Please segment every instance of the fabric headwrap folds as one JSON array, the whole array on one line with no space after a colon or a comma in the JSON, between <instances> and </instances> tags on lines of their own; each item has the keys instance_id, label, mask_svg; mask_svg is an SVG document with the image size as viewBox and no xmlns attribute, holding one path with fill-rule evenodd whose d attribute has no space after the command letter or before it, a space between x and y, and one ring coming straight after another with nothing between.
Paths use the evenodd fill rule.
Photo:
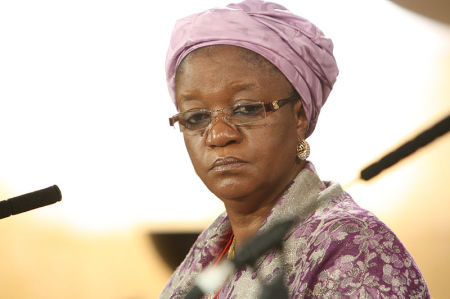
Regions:
<instances>
[{"instance_id":1,"label":"fabric headwrap folds","mask_svg":"<svg viewBox=\"0 0 450 299\"><path fill-rule=\"evenodd\" d=\"M181 62L190 52L201 47L212 45L232 45L242 47L258 53L272 63L283 73L300 95L308 122L307 137L313 132L321 108L324 104L332 88L338 74L338 69L333 54L333 43L317 27L307 20L291 13L283 6L273 3L256 0L246 0L237 4L230 4L226 8L212 9L180 19L175 25L166 59L166 73L169 92L176 106L175 85L175 76L177 68Z\"/></svg>"}]
</instances>

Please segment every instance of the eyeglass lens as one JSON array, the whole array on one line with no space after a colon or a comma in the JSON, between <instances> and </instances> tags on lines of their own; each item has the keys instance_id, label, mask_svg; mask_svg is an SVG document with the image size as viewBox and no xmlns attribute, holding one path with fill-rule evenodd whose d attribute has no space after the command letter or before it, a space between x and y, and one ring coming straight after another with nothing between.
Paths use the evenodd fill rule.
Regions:
<instances>
[{"instance_id":1,"label":"eyeglass lens","mask_svg":"<svg viewBox=\"0 0 450 299\"><path fill-rule=\"evenodd\" d=\"M257 103L251 103L239 104L214 111L207 110L205 109L189 111L184 112L179 115L180 129L182 132L196 131L204 129L211 123L213 117L213 113L217 113L217 117L221 110L224 118L228 121L235 125L239 125L254 122L265 118L266 114L264 104L260 102Z\"/></svg>"}]
</instances>

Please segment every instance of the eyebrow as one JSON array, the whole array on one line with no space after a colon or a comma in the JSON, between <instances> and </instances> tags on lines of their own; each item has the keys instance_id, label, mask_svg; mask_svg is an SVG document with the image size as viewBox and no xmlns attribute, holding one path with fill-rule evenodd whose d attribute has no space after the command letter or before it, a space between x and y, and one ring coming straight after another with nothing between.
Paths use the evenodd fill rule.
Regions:
<instances>
[{"instance_id":1,"label":"eyebrow","mask_svg":"<svg viewBox=\"0 0 450 299\"><path fill-rule=\"evenodd\" d=\"M247 83L235 82L231 82L231 88L233 88L235 92L238 92L249 89L254 89L259 87L256 84L252 83Z\"/></svg>"},{"instance_id":2,"label":"eyebrow","mask_svg":"<svg viewBox=\"0 0 450 299\"><path fill-rule=\"evenodd\" d=\"M187 92L186 93L179 95L179 100L184 102L189 101L196 100L198 99L197 94L196 92L191 92L193 93Z\"/></svg>"}]
</instances>

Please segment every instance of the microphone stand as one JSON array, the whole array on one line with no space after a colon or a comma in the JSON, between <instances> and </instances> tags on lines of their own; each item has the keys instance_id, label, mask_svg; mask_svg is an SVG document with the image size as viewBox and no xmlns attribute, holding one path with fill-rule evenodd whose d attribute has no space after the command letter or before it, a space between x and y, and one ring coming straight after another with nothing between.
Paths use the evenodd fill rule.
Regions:
<instances>
[{"instance_id":1,"label":"microphone stand","mask_svg":"<svg viewBox=\"0 0 450 299\"><path fill-rule=\"evenodd\" d=\"M281 272L276 279L272 282L267 284L263 284L261 294L257 299L270 299L274 298L281 299L288 299L289 296L287 287L284 282L285 280L285 262L283 248L281 243L276 249L280 251L280 264Z\"/></svg>"},{"instance_id":2,"label":"microphone stand","mask_svg":"<svg viewBox=\"0 0 450 299\"><path fill-rule=\"evenodd\" d=\"M275 298L282 299L288 299L288 292L287 288L284 283L284 273L281 273L273 283L265 285L263 287L261 295L258 299L271 299Z\"/></svg>"}]
</instances>

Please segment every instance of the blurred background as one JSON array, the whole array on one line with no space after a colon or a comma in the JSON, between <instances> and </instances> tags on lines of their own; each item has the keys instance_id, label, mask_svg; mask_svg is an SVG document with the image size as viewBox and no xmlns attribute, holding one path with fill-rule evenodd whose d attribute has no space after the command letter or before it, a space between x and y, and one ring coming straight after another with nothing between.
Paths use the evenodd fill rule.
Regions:
<instances>
[{"instance_id":1,"label":"blurred background","mask_svg":"<svg viewBox=\"0 0 450 299\"><path fill-rule=\"evenodd\" d=\"M58 184L64 199L57 204L0 220L0 298L16 299L65 298L135 299L156 298L173 270L172 256L183 251L182 244L188 243L224 209L220 202L205 188L195 174L185 150L181 134L169 127L167 118L176 113L168 94L165 81L164 62L171 31L176 19L211 7L227 5L228 1L119 1L115 0L41 1L0 1L0 200ZM400 237L420 267L434 298L446 298L450 263L450 134L445 135L365 184L355 179L362 168L438 121L450 113L450 5L448 1L387 1L279 0L291 11L312 21L333 39L340 75L319 119L317 129L310 139L312 160L323 180L340 181L360 205L374 212ZM182 240L180 245L167 244L168 239Z\"/></svg>"}]
</instances>

